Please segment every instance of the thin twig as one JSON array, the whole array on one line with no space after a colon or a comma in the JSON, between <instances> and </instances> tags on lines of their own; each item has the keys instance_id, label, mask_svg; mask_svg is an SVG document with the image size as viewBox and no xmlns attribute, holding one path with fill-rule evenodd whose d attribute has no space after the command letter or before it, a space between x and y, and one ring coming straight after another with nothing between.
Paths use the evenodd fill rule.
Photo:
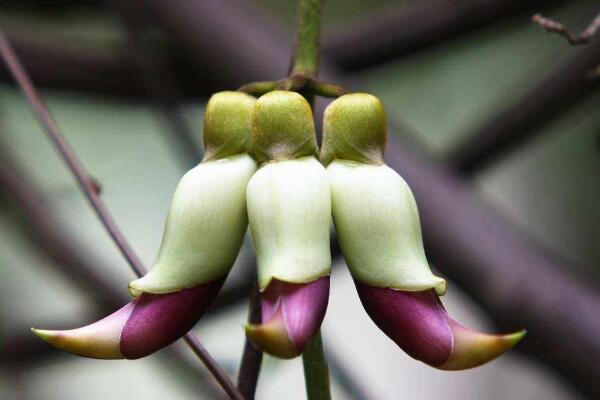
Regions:
<instances>
[{"instance_id":1,"label":"thin twig","mask_svg":"<svg viewBox=\"0 0 600 400\"><path fill-rule=\"evenodd\" d=\"M508 108L499 110L473 131L465 132L465 139L451 150L447 157L448 163L462 173L468 175L473 175L505 157L513 151L546 131L543 127L568 111L581 101L595 92L600 84L599 80L590 79L589 74L600 62L600 41L593 41L588 45L576 50L560 65L553 67Z\"/></svg>"},{"instance_id":2,"label":"thin twig","mask_svg":"<svg viewBox=\"0 0 600 400\"><path fill-rule=\"evenodd\" d=\"M253 346L250 342L246 340L238 374L238 388L246 400L252 400L254 399L260 371L263 356L263 352ZM253 281L249 304L248 319L248 324L261 324L261 312L260 295L257 282Z\"/></svg>"},{"instance_id":3,"label":"thin twig","mask_svg":"<svg viewBox=\"0 0 600 400\"><path fill-rule=\"evenodd\" d=\"M389 6L381 7L365 17L354 20L324 37L323 51L338 69L349 71L355 71L378 66L385 62L431 47L482 28L486 29L501 23L510 17L522 13L533 13L542 6L558 2L554 0L421 0L408 2L389 2Z\"/></svg>"},{"instance_id":4,"label":"thin twig","mask_svg":"<svg viewBox=\"0 0 600 400\"><path fill-rule=\"evenodd\" d=\"M584 30L578 35L571 32L564 24L550 18L543 17L539 12L532 17L532 21L539 25L548 32L556 33L566 38L567 41L572 45L580 45L588 43L594 36L600 27L600 14L595 17L585 30Z\"/></svg>"},{"instance_id":5,"label":"thin twig","mask_svg":"<svg viewBox=\"0 0 600 400\"><path fill-rule=\"evenodd\" d=\"M120 230L99 195L93 181L88 175L65 139L36 90L3 32L0 30L0 53L5 63L27 99L31 107L43 126L45 131L71 170L84 194L94 211L136 275L141 278L145 273L145 269L138 256L133 250ZM189 333L184 336L185 341L205 365L232 399L242 400L243 398L226 374L215 362L196 337Z\"/></svg>"}]
</instances>

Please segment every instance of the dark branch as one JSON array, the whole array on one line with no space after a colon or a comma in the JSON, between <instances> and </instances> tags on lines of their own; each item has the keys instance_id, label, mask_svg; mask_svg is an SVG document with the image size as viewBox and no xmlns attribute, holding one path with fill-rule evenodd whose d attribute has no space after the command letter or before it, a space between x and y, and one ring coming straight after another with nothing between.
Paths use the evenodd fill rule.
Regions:
<instances>
[{"instance_id":1,"label":"dark branch","mask_svg":"<svg viewBox=\"0 0 600 400\"><path fill-rule=\"evenodd\" d=\"M46 87L77 90L101 94L115 94L123 96L139 95L145 93L143 88L138 83L136 68L115 53L97 49L87 48L71 44L63 37L56 35L40 34L28 32L21 27L17 28L14 23L5 27L5 32L35 83ZM0 79L7 81L10 77L10 72L1 65L0 70Z\"/></svg>"},{"instance_id":2,"label":"dark branch","mask_svg":"<svg viewBox=\"0 0 600 400\"><path fill-rule=\"evenodd\" d=\"M4 27L5 33L34 83L39 86L60 89L74 90L98 94L125 97L147 97L149 88L144 87L138 67L127 50L128 46L125 42L122 48L110 51L91 47L84 47L71 42L69 37L50 33L39 34L12 23ZM158 65L162 70L172 67L177 79L177 85L182 88L183 94L190 96L206 95L217 90L222 90L227 87L218 86L216 80L209 76L195 73L182 55L174 49L166 55L155 59L153 63ZM0 80L12 82L9 71L0 64ZM44 62L40 63L41 58Z\"/></svg>"},{"instance_id":3,"label":"dark branch","mask_svg":"<svg viewBox=\"0 0 600 400\"><path fill-rule=\"evenodd\" d=\"M568 42L573 45L580 45L588 43L594 36L600 27L600 14L593 19L586 29L579 34L572 33L564 24L549 18L544 17L538 13L532 17L532 21L538 24L548 32L553 32L565 37Z\"/></svg>"},{"instance_id":4,"label":"dark branch","mask_svg":"<svg viewBox=\"0 0 600 400\"><path fill-rule=\"evenodd\" d=\"M77 282L87 295L92 295L103 311L111 311L121 306L126 299L125 293L114 289L97 271L103 271L103 267L95 265L89 260L89 256L80 253L73 245L73 240L67 238L61 230L56 228L60 225L55 219L39 193L35 191L28 177L19 169L14 161L0 143L0 199L4 200L10 207L10 215L20 222L26 237L38 248L42 250L52 261L51 265L64 277Z\"/></svg>"},{"instance_id":5,"label":"dark branch","mask_svg":"<svg viewBox=\"0 0 600 400\"><path fill-rule=\"evenodd\" d=\"M166 2L162 0L125 0L134 7L144 10L147 16L172 37L178 45L182 46L189 61L195 66L194 72L210 81L213 87L236 88L248 82L275 79L285 76L287 62L292 54L291 35L286 30L271 29L265 30L261 25L243 23L248 19L268 21L257 9L248 4L234 6L234 2L173 0ZM285 55L283 59L274 57L280 48L285 48Z\"/></svg>"},{"instance_id":6,"label":"dark branch","mask_svg":"<svg viewBox=\"0 0 600 400\"><path fill-rule=\"evenodd\" d=\"M111 216L97 192L95 184L86 172L62 134L50 114L8 41L2 32L0 32L0 53L9 70L25 96L32 110L39 120L45 132L73 174L80 188L94 211L109 234L137 276L143 276L145 269L140 260L127 241Z\"/></svg>"},{"instance_id":7,"label":"dark branch","mask_svg":"<svg viewBox=\"0 0 600 400\"><path fill-rule=\"evenodd\" d=\"M238 380L237 384L240 391L246 400L253 400L255 396L263 355L262 351L256 349L247 339L245 343L238 374ZM261 313L260 294L258 290L258 286L255 280L252 286L249 304L248 319L248 324L261 324Z\"/></svg>"},{"instance_id":8,"label":"dark branch","mask_svg":"<svg viewBox=\"0 0 600 400\"><path fill-rule=\"evenodd\" d=\"M324 54L330 57L336 67L345 70L355 70L367 68L406 54L413 52L482 27L487 27L513 15L533 11L542 4L547 5L549 1L537 0L533 1L511 0L421 0L408 7L402 5L386 9L373 15L351 23L337 34L325 38Z\"/></svg>"},{"instance_id":9,"label":"dark branch","mask_svg":"<svg viewBox=\"0 0 600 400\"><path fill-rule=\"evenodd\" d=\"M461 172L469 174L475 173L526 141L532 139L541 129L547 123L568 110L577 102L593 92L599 86L600 81L589 78L589 74L600 62L600 41L596 41L581 49L544 77L521 98L508 108L491 117L488 121L475 131L465 135L467 139L453 150L448 158L451 164Z\"/></svg>"},{"instance_id":10,"label":"dark branch","mask_svg":"<svg viewBox=\"0 0 600 400\"><path fill-rule=\"evenodd\" d=\"M8 68L29 102L30 106L38 118L48 136L51 140L75 177L77 182L94 211L136 275L141 278L145 273L145 269L137 255L133 250L116 224L101 198L99 197L94 184L72 150L57 126L22 66L4 34L0 30L0 53ZM192 350L201 360L232 399L243 399L233 384L212 358L193 334L189 333L183 337Z\"/></svg>"}]
</instances>

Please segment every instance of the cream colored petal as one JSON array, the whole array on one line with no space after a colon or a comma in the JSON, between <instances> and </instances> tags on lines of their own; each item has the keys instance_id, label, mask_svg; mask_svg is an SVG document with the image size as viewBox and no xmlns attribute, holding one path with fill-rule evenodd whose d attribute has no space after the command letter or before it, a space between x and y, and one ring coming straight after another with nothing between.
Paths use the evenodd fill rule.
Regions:
<instances>
[{"instance_id":1,"label":"cream colored petal","mask_svg":"<svg viewBox=\"0 0 600 400\"><path fill-rule=\"evenodd\" d=\"M247 153L221 159L202 163L188 172L181 180L175 192L167 219L163 239L156 262L148 274L141 278L130 283L130 290L135 294L140 292L163 293L189 288L218 279L228 273L234 262L242 244L247 225L245 192L248 181L256 169L256 163Z\"/></svg>"},{"instance_id":2,"label":"cream colored petal","mask_svg":"<svg viewBox=\"0 0 600 400\"><path fill-rule=\"evenodd\" d=\"M260 290L264 290L273 278L292 283L307 283L329 274L331 269L330 240L331 206L329 185L325 169L313 156L291 160L267 163L259 169L249 182L247 193L248 217L257 257Z\"/></svg>"},{"instance_id":3,"label":"cream colored petal","mask_svg":"<svg viewBox=\"0 0 600 400\"><path fill-rule=\"evenodd\" d=\"M332 195L332 211L338 237L344 257L355 279L373 286L393 288L408 291L420 291L436 287L437 293L444 294L446 286L445 280L432 274L427 262L423 246L418 210L412 192L404 180L394 171L385 165L369 165L352 161L334 160L327 169Z\"/></svg>"}]
</instances>

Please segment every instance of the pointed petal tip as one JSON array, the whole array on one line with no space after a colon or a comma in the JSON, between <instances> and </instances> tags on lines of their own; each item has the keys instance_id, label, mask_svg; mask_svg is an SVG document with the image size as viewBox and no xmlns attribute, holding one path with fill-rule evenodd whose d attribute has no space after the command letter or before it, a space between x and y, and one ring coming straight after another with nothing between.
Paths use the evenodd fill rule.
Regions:
<instances>
[{"instance_id":1,"label":"pointed petal tip","mask_svg":"<svg viewBox=\"0 0 600 400\"><path fill-rule=\"evenodd\" d=\"M80 356L99 359L122 359L124 357L120 349L119 342L121 331L133 309L133 303L128 303L127 305L101 320L86 326L80 328L68 330L48 330L32 328L32 332L40 339L57 348Z\"/></svg>"},{"instance_id":2,"label":"pointed petal tip","mask_svg":"<svg viewBox=\"0 0 600 400\"><path fill-rule=\"evenodd\" d=\"M274 318L267 323L261 324L247 324L245 327L245 332L248 339L254 346L261 350L279 358L286 359L292 359L302 354L296 348L290 339L282 320Z\"/></svg>"},{"instance_id":3,"label":"pointed petal tip","mask_svg":"<svg viewBox=\"0 0 600 400\"><path fill-rule=\"evenodd\" d=\"M525 330L503 335L494 335L482 333L466 327L449 317L434 290L411 292L374 287L356 281L358 291L363 305L376 325L410 356L440 370L462 370L476 367L495 359L517 344L526 334Z\"/></svg>"},{"instance_id":4,"label":"pointed petal tip","mask_svg":"<svg viewBox=\"0 0 600 400\"><path fill-rule=\"evenodd\" d=\"M37 336L40 339L50 344L53 344L54 339L58 336L57 335L56 333L61 331L56 331L50 330L38 329L34 327L30 328L31 332Z\"/></svg>"},{"instance_id":5,"label":"pointed petal tip","mask_svg":"<svg viewBox=\"0 0 600 400\"><path fill-rule=\"evenodd\" d=\"M86 327L77 329L69 330L50 330L31 328L31 331L39 338L50 345L60 350L66 351L83 357L99 359L120 359L124 358L119 349L118 341L106 336L100 331L96 337L93 337L93 332L86 332Z\"/></svg>"},{"instance_id":6,"label":"pointed petal tip","mask_svg":"<svg viewBox=\"0 0 600 400\"><path fill-rule=\"evenodd\" d=\"M511 347L513 347L518 343L525 337L527 333L527 329L522 329L522 330L509 334L505 335L507 340L511 343Z\"/></svg>"},{"instance_id":7,"label":"pointed petal tip","mask_svg":"<svg viewBox=\"0 0 600 400\"><path fill-rule=\"evenodd\" d=\"M507 334L487 334L470 329L463 326L450 318L447 319L454 335L454 343L452 353L446 362L436 368L444 370L464 370L480 366L493 360L506 352L520 342L526 334L526 330L519 331Z\"/></svg>"}]
</instances>

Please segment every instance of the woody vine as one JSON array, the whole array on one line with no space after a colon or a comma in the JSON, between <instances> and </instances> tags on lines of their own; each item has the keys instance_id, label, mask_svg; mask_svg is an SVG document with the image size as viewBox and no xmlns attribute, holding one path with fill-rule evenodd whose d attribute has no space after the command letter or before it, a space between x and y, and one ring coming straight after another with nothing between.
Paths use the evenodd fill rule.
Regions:
<instances>
[{"instance_id":1,"label":"woody vine","mask_svg":"<svg viewBox=\"0 0 600 400\"><path fill-rule=\"evenodd\" d=\"M84 357L113 359L145 357L184 336L199 320L221 288L239 252L248 224L256 253L261 320L245 326L246 336L255 348L281 358L303 356L308 399L331 399L326 361L319 329L327 309L331 264L329 245L331 219L363 306L378 327L413 358L445 371L476 367L497 357L520 341L525 331L504 335L489 335L464 327L449 316L439 298L447 291L447 281L432 274L425 256L417 204L407 183L383 161L388 126L383 105L374 95L350 92L338 85L317 80L321 0L300 0L293 67L289 77L274 81L248 83L235 92L215 93L206 106L204 128L205 155L201 163L183 176L173 198L157 259L147 275L114 225L89 180L50 117L29 81L29 98L107 228L141 278L129 283L132 301L104 319L81 328L63 331L32 329L37 336L56 347ZM310 102L315 95L337 98L326 108L323 124L323 144L319 150ZM209 359L207 363L231 398L245 398ZM16 62L11 69L19 83L27 87L28 79ZM10 54L10 46L3 40L3 52Z\"/></svg>"}]
</instances>

